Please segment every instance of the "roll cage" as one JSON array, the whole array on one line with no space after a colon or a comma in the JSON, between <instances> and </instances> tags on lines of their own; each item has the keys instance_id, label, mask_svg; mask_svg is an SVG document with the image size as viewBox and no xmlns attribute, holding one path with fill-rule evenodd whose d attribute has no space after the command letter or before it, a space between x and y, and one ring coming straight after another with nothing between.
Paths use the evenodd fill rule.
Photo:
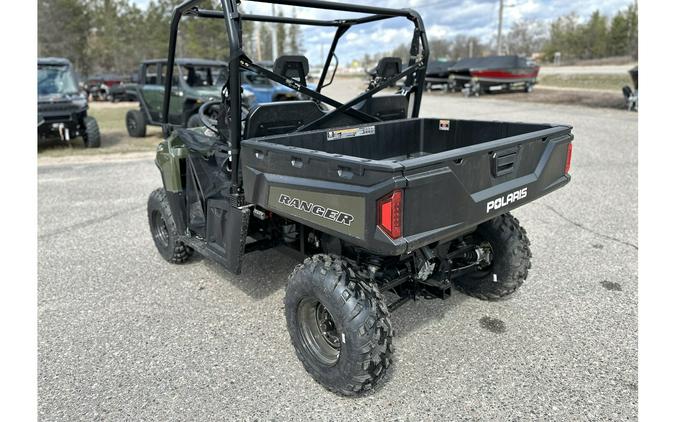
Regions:
<instances>
[{"instance_id":1,"label":"roll cage","mask_svg":"<svg viewBox=\"0 0 675 422\"><path fill-rule=\"evenodd\" d=\"M346 19L322 20L240 13L238 9L239 0L220 0L222 11L200 9L197 5L204 0L186 0L177 6L172 12L162 117L162 124L165 135L169 134L172 127L169 123L169 108L179 22L183 16L223 19L228 36L229 46L228 68L229 80L223 88L222 102L226 102L230 112L228 132L232 159L231 193L234 204L244 205L239 170L241 132L241 89L226 89L240 86L240 70L250 70L301 93L317 102L326 104L335 108L321 117L300 127L296 131L310 130L337 113L347 114L365 123L380 121L377 117L359 110L353 107L405 77L403 92L409 99L409 117L418 117L419 113L429 52L425 29L420 15L412 9L394 9L317 0L248 0L258 2L366 14L362 17ZM346 103L342 103L321 93L339 41L352 26L398 17L408 18L415 26L410 48L410 59L406 66L395 74L375 80L366 91ZM316 90L312 90L290 78L283 77L253 62L242 49L242 33L241 26L243 21L250 21L326 27L332 27L336 29Z\"/></svg>"}]
</instances>

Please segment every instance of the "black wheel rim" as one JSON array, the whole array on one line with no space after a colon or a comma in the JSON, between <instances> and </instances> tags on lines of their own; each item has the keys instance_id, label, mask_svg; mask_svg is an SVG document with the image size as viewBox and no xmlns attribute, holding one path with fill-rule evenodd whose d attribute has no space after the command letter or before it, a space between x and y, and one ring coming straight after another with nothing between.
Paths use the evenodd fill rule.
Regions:
<instances>
[{"instance_id":1,"label":"black wheel rim","mask_svg":"<svg viewBox=\"0 0 675 422\"><path fill-rule=\"evenodd\" d=\"M328 366L332 366L336 364L340 355L341 341L341 334L337 328L330 312L317 299L303 299L300 303L298 309L298 319L300 327L300 332L305 349L309 351L321 364Z\"/></svg>"},{"instance_id":2,"label":"black wheel rim","mask_svg":"<svg viewBox=\"0 0 675 422\"><path fill-rule=\"evenodd\" d=\"M169 235L167 227L165 221L163 217L159 211L154 211L152 214L152 228L153 236L157 243L167 248L169 244Z\"/></svg>"},{"instance_id":3,"label":"black wheel rim","mask_svg":"<svg viewBox=\"0 0 675 422\"><path fill-rule=\"evenodd\" d=\"M130 117L127 118L127 123L128 127L132 130L135 130L136 128L136 123L134 119Z\"/></svg>"}]
</instances>

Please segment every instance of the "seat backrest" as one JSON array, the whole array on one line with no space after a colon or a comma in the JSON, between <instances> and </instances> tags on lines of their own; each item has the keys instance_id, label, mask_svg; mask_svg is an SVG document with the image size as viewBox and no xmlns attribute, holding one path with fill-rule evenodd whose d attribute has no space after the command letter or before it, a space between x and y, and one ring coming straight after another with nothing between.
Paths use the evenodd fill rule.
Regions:
<instances>
[{"instance_id":1,"label":"seat backrest","mask_svg":"<svg viewBox=\"0 0 675 422\"><path fill-rule=\"evenodd\" d=\"M300 83L301 85L306 86L306 78L309 71L308 59L301 55L284 55L277 58L274 63L273 72L288 79L292 79Z\"/></svg>"},{"instance_id":2,"label":"seat backrest","mask_svg":"<svg viewBox=\"0 0 675 422\"><path fill-rule=\"evenodd\" d=\"M245 139L257 137L273 135L292 132L299 127L321 117L323 113L314 101L281 101L261 104L249 113L245 128Z\"/></svg>"},{"instance_id":3,"label":"seat backrest","mask_svg":"<svg viewBox=\"0 0 675 422\"><path fill-rule=\"evenodd\" d=\"M405 95L396 94L388 95L375 96L365 100L356 106L355 108L363 112L379 118L382 120L391 120L404 119L407 117L408 107L408 100Z\"/></svg>"},{"instance_id":4,"label":"seat backrest","mask_svg":"<svg viewBox=\"0 0 675 422\"><path fill-rule=\"evenodd\" d=\"M402 62L401 58L397 57L382 57L378 62L377 66L375 70L375 76L382 78L387 78L395 75L401 72L402 66Z\"/></svg>"}]
</instances>

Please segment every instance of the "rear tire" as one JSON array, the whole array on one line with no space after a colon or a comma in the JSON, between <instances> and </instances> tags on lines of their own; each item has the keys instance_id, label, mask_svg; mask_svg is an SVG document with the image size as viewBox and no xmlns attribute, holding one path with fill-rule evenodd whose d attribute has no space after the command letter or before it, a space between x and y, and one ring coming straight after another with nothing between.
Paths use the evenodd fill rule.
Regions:
<instances>
[{"instance_id":1,"label":"rear tire","mask_svg":"<svg viewBox=\"0 0 675 422\"><path fill-rule=\"evenodd\" d=\"M173 215L166 196L166 192L163 188L159 188L151 193L148 200L148 219L152 236L155 244L161 256L169 262L176 264L182 263L188 260L194 251L188 246L179 241L179 235Z\"/></svg>"},{"instance_id":2,"label":"rear tire","mask_svg":"<svg viewBox=\"0 0 675 422\"><path fill-rule=\"evenodd\" d=\"M99 148L101 145L101 138L99 128L96 120L93 117L87 116L83 118L83 122L85 131L83 136L84 144L86 148Z\"/></svg>"},{"instance_id":3,"label":"rear tire","mask_svg":"<svg viewBox=\"0 0 675 422\"><path fill-rule=\"evenodd\" d=\"M346 396L362 395L373 387L384 375L391 362L393 331L384 299L375 285L352 277L345 263L338 257L320 254L306 259L303 264L298 265L290 276L285 298L285 310L288 330L297 356L309 374L329 391Z\"/></svg>"},{"instance_id":4,"label":"rear tire","mask_svg":"<svg viewBox=\"0 0 675 422\"><path fill-rule=\"evenodd\" d=\"M128 133L130 137L134 137L138 138L146 136L147 124L145 116L141 110L129 110L126 115L126 119L125 120Z\"/></svg>"},{"instance_id":5,"label":"rear tire","mask_svg":"<svg viewBox=\"0 0 675 422\"><path fill-rule=\"evenodd\" d=\"M527 277L528 271L531 267L531 259L530 242L527 236L525 229L521 227L518 220L508 212L478 226L474 234L477 242L488 242L491 246L493 258L490 266L484 270L457 278L454 282L456 288L468 295L484 300L499 300L514 293L523 283Z\"/></svg>"}]
</instances>

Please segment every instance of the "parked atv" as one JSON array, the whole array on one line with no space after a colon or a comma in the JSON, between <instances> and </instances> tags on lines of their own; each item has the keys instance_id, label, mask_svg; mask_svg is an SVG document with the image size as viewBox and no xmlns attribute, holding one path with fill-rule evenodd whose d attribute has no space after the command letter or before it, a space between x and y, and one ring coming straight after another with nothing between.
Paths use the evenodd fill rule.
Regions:
<instances>
[{"instance_id":1,"label":"parked atv","mask_svg":"<svg viewBox=\"0 0 675 422\"><path fill-rule=\"evenodd\" d=\"M241 273L244 254L274 248L289 251L302 259L289 276L284 303L287 328L298 359L314 379L329 390L342 395L361 395L379 383L392 363L394 331L389 314L411 299L450 297L453 285L464 293L484 300L497 300L513 294L527 278L532 256L528 234L510 211L568 184L572 142L571 126L419 117L429 51L422 18L415 11L308 0L294 0L293 5L366 14L332 21L250 15L238 10L238 0L223 0L224 12L197 9L198 0L181 2L172 15L168 67L161 118L168 136L158 146L156 161L164 185L150 194L148 205L149 228L160 255L171 263L184 263L195 253L217 261L232 273ZM185 13L193 17L224 18L229 32L229 59L216 118L205 113L211 104L203 104L197 114L203 127L188 130L171 121L172 74L179 20ZM321 94L339 39L355 25L402 16L415 26L409 61L404 65L400 58L382 58L366 91L345 103ZM279 56L271 70L254 62L241 48L242 21L272 21L279 23L312 25L337 28L316 89L307 88L308 60L301 56ZM260 104L248 113L243 112L240 86L242 70L256 73L311 98L306 101L284 101ZM402 78L405 82L397 94L381 94Z\"/></svg>"},{"instance_id":2,"label":"parked atv","mask_svg":"<svg viewBox=\"0 0 675 422\"><path fill-rule=\"evenodd\" d=\"M200 126L198 111L201 105L220 98L220 91L224 83L222 76L227 64L221 61L194 59L176 59L175 63L177 70L173 75L174 79L170 93L171 103L169 115L169 122L174 125L190 128ZM148 125L157 126L161 125L162 102L164 97L165 77L167 70L167 60L150 60L142 63L139 72L140 78L139 83L128 88L128 92L138 98L140 109L128 110L125 121L128 133L130 137L145 137ZM244 102L247 106L254 103L253 95L247 91L243 94ZM206 110L213 116L214 110Z\"/></svg>"},{"instance_id":3,"label":"parked atv","mask_svg":"<svg viewBox=\"0 0 675 422\"><path fill-rule=\"evenodd\" d=\"M87 114L88 104L86 93L80 92L72 65L67 59L59 58L40 58L38 62L38 143L59 140L65 142L69 142L78 137L82 137L86 148L98 148L102 144L98 125L95 119Z\"/></svg>"}]
</instances>

